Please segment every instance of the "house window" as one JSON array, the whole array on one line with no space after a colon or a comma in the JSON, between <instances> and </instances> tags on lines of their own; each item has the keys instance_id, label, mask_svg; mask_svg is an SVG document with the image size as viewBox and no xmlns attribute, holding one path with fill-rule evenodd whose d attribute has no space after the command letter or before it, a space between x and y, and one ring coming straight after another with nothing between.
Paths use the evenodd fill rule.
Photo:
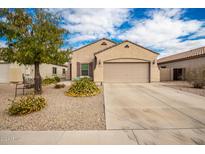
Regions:
<instances>
[{"instance_id":1,"label":"house window","mask_svg":"<svg viewBox=\"0 0 205 154\"><path fill-rule=\"evenodd\" d=\"M81 64L81 76L88 76L89 74L89 64Z\"/></svg>"},{"instance_id":2,"label":"house window","mask_svg":"<svg viewBox=\"0 0 205 154\"><path fill-rule=\"evenodd\" d=\"M62 72L63 75L64 73L65 75L66 71L63 67Z\"/></svg>"},{"instance_id":3,"label":"house window","mask_svg":"<svg viewBox=\"0 0 205 154\"><path fill-rule=\"evenodd\" d=\"M55 67L52 68L52 72L55 76L57 73L57 68Z\"/></svg>"}]
</instances>

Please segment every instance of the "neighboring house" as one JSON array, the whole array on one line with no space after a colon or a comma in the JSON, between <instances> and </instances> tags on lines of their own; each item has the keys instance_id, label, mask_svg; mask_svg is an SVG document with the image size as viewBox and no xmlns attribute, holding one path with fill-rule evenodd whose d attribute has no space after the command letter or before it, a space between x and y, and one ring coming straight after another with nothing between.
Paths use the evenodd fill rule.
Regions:
<instances>
[{"instance_id":1,"label":"neighboring house","mask_svg":"<svg viewBox=\"0 0 205 154\"><path fill-rule=\"evenodd\" d=\"M0 61L0 83L2 83L17 82L22 81L22 74L23 74L28 78L34 78L34 66L32 65L26 65L28 66L23 65L19 65L15 63L9 64L11 63L6 63L2 61ZM42 78L57 76L61 78L66 78L67 74L67 66L65 65L59 65L45 64L41 64L40 67L40 73Z\"/></svg>"},{"instance_id":2,"label":"neighboring house","mask_svg":"<svg viewBox=\"0 0 205 154\"><path fill-rule=\"evenodd\" d=\"M160 68L160 79L161 81L180 80L201 80L201 79L205 80L205 47L201 47L201 48L194 49L189 51L177 54L162 58L158 60L158 64Z\"/></svg>"},{"instance_id":3,"label":"neighboring house","mask_svg":"<svg viewBox=\"0 0 205 154\"><path fill-rule=\"evenodd\" d=\"M117 44L117 43L107 39L103 38L95 42L82 47L74 51L73 50L69 71L69 78L72 80L78 77L83 77L88 76L92 78L96 82L144 82L142 83L148 82L159 81L159 70L157 64L157 57L159 54L129 41L125 41L121 43Z\"/></svg>"}]
</instances>

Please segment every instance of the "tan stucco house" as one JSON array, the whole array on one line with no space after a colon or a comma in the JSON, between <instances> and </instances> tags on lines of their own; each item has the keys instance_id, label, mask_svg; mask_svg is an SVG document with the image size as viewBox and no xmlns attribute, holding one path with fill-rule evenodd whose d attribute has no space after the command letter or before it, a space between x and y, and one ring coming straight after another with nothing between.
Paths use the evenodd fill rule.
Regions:
<instances>
[{"instance_id":1,"label":"tan stucco house","mask_svg":"<svg viewBox=\"0 0 205 154\"><path fill-rule=\"evenodd\" d=\"M140 82L144 83L149 82L159 81L159 70L157 64L157 57L159 54L155 52L145 48L139 45L129 41L124 41L119 44L110 40L104 38L95 42L82 47L78 49L73 51L72 55L72 59L69 66L69 78L72 80L78 77L82 77L87 76L91 77L95 82Z\"/></svg>"},{"instance_id":2,"label":"tan stucco house","mask_svg":"<svg viewBox=\"0 0 205 154\"><path fill-rule=\"evenodd\" d=\"M205 47L201 47L201 48L194 49L184 52L176 54L161 58L158 60L158 64L160 69L160 80L163 81L182 80L205 80Z\"/></svg>"}]
</instances>

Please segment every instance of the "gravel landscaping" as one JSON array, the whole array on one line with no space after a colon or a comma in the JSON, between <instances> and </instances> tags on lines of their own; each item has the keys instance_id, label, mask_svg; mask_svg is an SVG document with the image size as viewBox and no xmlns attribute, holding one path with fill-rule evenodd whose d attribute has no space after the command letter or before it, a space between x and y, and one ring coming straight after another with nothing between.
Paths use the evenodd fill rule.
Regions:
<instances>
[{"instance_id":1,"label":"gravel landscaping","mask_svg":"<svg viewBox=\"0 0 205 154\"><path fill-rule=\"evenodd\" d=\"M60 89L54 89L53 86L47 86L43 87L43 95L46 99L48 104L45 108L40 111L32 113L27 115L21 116L9 116L6 110L9 104L8 99L13 99L14 95L15 86L11 84L0 84L0 130L43 130L104 130L106 126L105 125L104 105L103 98L103 93L96 96L90 97L73 97L65 96L64 92L69 88L67 87Z\"/></svg>"},{"instance_id":2,"label":"gravel landscaping","mask_svg":"<svg viewBox=\"0 0 205 154\"><path fill-rule=\"evenodd\" d=\"M205 98L205 89L203 88L204 89L193 88L193 86L187 82L183 81L172 81L170 82L163 82L162 84L165 86L173 88L179 90L192 93L197 95L204 96Z\"/></svg>"}]
</instances>

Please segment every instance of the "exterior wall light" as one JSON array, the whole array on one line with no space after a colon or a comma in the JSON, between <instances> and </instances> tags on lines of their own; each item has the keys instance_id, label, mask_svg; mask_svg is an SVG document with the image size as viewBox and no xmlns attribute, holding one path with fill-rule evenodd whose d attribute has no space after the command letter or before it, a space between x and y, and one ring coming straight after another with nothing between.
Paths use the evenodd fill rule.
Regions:
<instances>
[{"instance_id":1,"label":"exterior wall light","mask_svg":"<svg viewBox=\"0 0 205 154\"><path fill-rule=\"evenodd\" d=\"M101 65L101 60L99 60L98 64Z\"/></svg>"}]
</instances>

